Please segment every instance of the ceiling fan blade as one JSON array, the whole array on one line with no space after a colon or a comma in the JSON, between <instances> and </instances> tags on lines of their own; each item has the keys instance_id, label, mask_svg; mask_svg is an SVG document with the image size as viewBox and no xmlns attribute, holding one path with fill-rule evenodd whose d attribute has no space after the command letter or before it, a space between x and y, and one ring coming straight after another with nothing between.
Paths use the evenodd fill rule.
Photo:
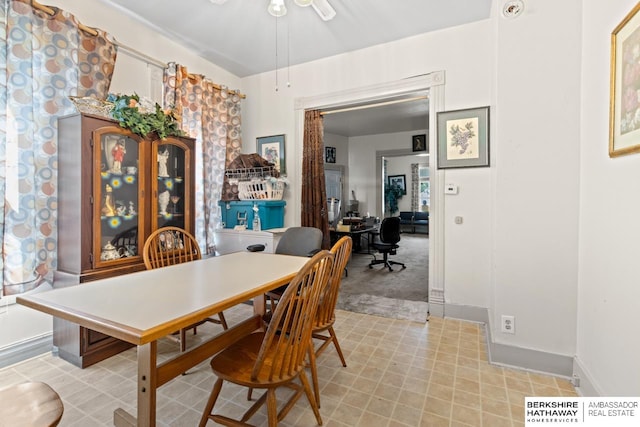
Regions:
<instances>
[{"instance_id":1,"label":"ceiling fan blade","mask_svg":"<svg viewBox=\"0 0 640 427\"><path fill-rule=\"evenodd\" d=\"M329 4L328 0L313 0L312 5L313 8L324 21L328 21L332 19L336 16L336 12L333 7Z\"/></svg>"}]
</instances>

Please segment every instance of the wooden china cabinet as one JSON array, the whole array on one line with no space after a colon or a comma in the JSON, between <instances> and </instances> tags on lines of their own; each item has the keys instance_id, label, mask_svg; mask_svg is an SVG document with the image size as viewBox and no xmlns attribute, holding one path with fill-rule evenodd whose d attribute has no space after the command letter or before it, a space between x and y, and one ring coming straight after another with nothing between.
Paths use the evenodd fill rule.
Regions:
<instances>
[{"instance_id":1,"label":"wooden china cabinet","mask_svg":"<svg viewBox=\"0 0 640 427\"><path fill-rule=\"evenodd\" d=\"M172 225L194 232L195 165L194 140L187 137L143 138L123 128L114 120L87 114L76 114L59 118L58 125L58 257L54 287L81 285L91 286L90 281L145 270L141 251L147 236L157 228ZM132 345L59 318L54 318L54 345L61 357L83 368L113 355Z\"/></svg>"}]
</instances>

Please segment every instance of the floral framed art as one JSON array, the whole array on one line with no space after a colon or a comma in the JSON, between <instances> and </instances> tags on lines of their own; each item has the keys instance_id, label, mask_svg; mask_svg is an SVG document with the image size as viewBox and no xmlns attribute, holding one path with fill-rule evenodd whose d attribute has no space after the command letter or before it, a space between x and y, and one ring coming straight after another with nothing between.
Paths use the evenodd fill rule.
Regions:
<instances>
[{"instance_id":1,"label":"floral framed art","mask_svg":"<svg viewBox=\"0 0 640 427\"><path fill-rule=\"evenodd\" d=\"M640 3L638 3L612 32L611 39L610 107L609 122L609 157L615 157L640 152L640 100L637 95L640 88L640 69L637 64L637 52L640 47Z\"/></svg>"},{"instance_id":2,"label":"floral framed art","mask_svg":"<svg viewBox=\"0 0 640 427\"><path fill-rule=\"evenodd\" d=\"M263 137L259 137L256 139L257 143L257 153L262 157L275 165L275 169L282 174L286 174L285 151L285 134L281 135L276 135Z\"/></svg>"},{"instance_id":3,"label":"floral framed art","mask_svg":"<svg viewBox=\"0 0 640 427\"><path fill-rule=\"evenodd\" d=\"M489 106L483 107L442 112L437 113L437 140L438 145L437 164L437 169L472 167L486 167L490 166L489 155Z\"/></svg>"}]
</instances>

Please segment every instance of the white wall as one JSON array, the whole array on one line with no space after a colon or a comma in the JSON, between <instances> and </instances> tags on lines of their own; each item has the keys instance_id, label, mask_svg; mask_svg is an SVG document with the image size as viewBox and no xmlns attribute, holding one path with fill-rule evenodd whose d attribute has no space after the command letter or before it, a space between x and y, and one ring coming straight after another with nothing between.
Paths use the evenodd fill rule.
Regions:
<instances>
[{"instance_id":1,"label":"white wall","mask_svg":"<svg viewBox=\"0 0 640 427\"><path fill-rule=\"evenodd\" d=\"M610 34L635 5L636 0L612 0L605 2L584 2L582 65L582 94L581 111L582 115L580 159L581 167L580 235L577 362L588 375L599 394L606 395L640 396L640 365L637 361L640 354L640 277L638 258L640 251L640 222L638 218L640 205L640 153L616 158L608 158L608 123L610 55Z\"/></svg>"},{"instance_id":2,"label":"white wall","mask_svg":"<svg viewBox=\"0 0 640 427\"><path fill-rule=\"evenodd\" d=\"M299 173L301 158L300 142L294 138L297 134L294 100L401 80L407 77L442 70L446 71L446 109L455 109L491 105L495 82L495 21L491 19L463 26L426 34L290 68L291 87L274 92L274 73L267 73L243 79L243 90L253 95L246 101L243 132L248 138L275 133L286 133L288 162L290 175ZM445 302L490 308L493 242L493 176L490 168L464 170L450 170L442 173L444 180L458 184L461 190L458 196L445 198L444 216L445 228ZM386 145L377 138L350 138L349 160L351 181L350 187L361 202L361 211L375 211L375 150ZM548 348L547 342L532 342L531 347ZM464 216L464 224L455 226L453 217ZM533 281L527 281L523 287L534 287ZM544 241L535 243L544 247ZM460 268L462 258L465 268Z\"/></svg>"},{"instance_id":3,"label":"white wall","mask_svg":"<svg viewBox=\"0 0 640 427\"><path fill-rule=\"evenodd\" d=\"M288 165L297 165L289 173L298 175L301 156L293 104L296 98L315 96L403 79L409 76L443 70L446 74L446 110L491 105L491 167L440 171L445 182L458 184L459 195L444 197L445 299L446 303L487 307L493 316L493 336L498 342L570 356L575 355L577 286L579 149L580 63L581 0L564 1L541 0L528 6L523 17L509 21L498 16L499 3L492 19L419 36L290 68L292 87L274 92L274 72L243 78L243 90L253 95L246 103L245 136L253 137L273 133L287 133ZM367 137L366 148L358 149L359 140L349 147L351 176L374 176L353 169L365 169L379 142ZM365 210L373 210L370 206L375 199L371 182L352 179L350 184ZM516 335L504 335L495 329L500 314L515 315ZM454 224L454 216L463 216L463 224Z\"/></svg>"}]
</instances>

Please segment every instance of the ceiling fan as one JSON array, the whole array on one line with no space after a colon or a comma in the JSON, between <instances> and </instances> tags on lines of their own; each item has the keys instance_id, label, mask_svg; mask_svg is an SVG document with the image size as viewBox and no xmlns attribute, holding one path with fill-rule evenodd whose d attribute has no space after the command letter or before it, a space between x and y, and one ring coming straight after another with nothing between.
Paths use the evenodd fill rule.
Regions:
<instances>
[{"instance_id":1,"label":"ceiling fan","mask_svg":"<svg viewBox=\"0 0 640 427\"><path fill-rule=\"evenodd\" d=\"M336 16L336 12L327 0L294 0L295 4L301 7L305 7L312 6L315 11L324 21L328 21L332 19ZM268 11L272 16L279 17L286 15L287 11L284 0L269 0ZM212 3L221 5L227 2L229 0L210 0Z\"/></svg>"},{"instance_id":2,"label":"ceiling fan","mask_svg":"<svg viewBox=\"0 0 640 427\"><path fill-rule=\"evenodd\" d=\"M336 12L327 0L294 0L294 3L299 6L304 7L312 6L315 11L324 21L328 21L332 19L336 16ZM287 12L284 2L284 0L270 0L268 8L268 12L272 15L276 17L284 16Z\"/></svg>"}]
</instances>

